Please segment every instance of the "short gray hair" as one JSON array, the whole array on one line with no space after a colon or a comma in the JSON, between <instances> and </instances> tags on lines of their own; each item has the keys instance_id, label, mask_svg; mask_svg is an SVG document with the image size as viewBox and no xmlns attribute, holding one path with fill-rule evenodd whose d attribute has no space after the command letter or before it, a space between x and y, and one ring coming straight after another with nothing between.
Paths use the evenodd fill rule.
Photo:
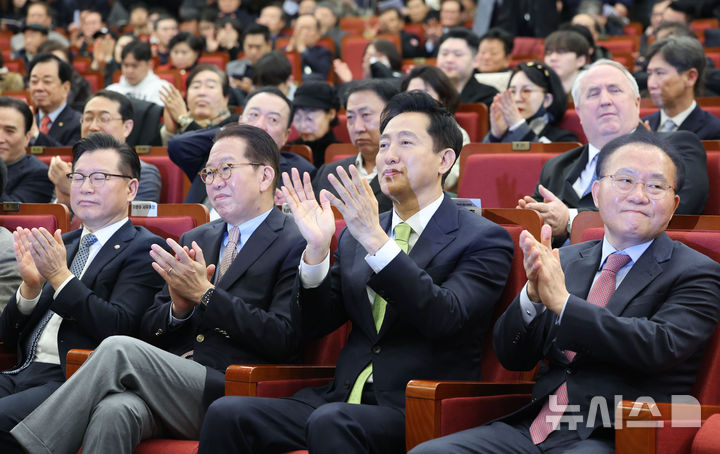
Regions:
<instances>
[{"instance_id":1,"label":"short gray hair","mask_svg":"<svg viewBox=\"0 0 720 454\"><path fill-rule=\"evenodd\" d=\"M636 99L640 97L639 88L636 80L635 79L625 66L615 61L608 59L599 59L578 75L575 80L571 92L576 109L580 103L580 88L582 81L587 74L597 67L606 65L614 67L621 71L625 76L629 83Z\"/></svg>"}]
</instances>

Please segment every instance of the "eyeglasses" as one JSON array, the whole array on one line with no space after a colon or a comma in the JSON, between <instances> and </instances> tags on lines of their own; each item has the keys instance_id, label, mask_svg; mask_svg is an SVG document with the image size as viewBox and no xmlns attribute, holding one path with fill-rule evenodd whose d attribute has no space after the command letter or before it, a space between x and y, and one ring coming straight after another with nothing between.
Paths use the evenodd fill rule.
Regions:
<instances>
[{"instance_id":1,"label":"eyeglasses","mask_svg":"<svg viewBox=\"0 0 720 454\"><path fill-rule=\"evenodd\" d=\"M124 175L106 173L104 172L94 172L86 176L81 173L77 172L74 172L66 174L72 185L81 186L84 182L86 178L89 179L90 183L92 187L97 188L101 187L106 183L104 182L112 177L124 178L129 179L133 179L133 177Z\"/></svg>"},{"instance_id":2,"label":"eyeglasses","mask_svg":"<svg viewBox=\"0 0 720 454\"><path fill-rule=\"evenodd\" d=\"M652 199L657 200L664 198L670 190L674 191L674 188L661 180L651 180L644 182L638 180L631 176L625 175L605 175L600 178L609 178L617 191L624 194L628 193L638 184L642 185L647 196Z\"/></svg>"},{"instance_id":3,"label":"eyeglasses","mask_svg":"<svg viewBox=\"0 0 720 454\"><path fill-rule=\"evenodd\" d=\"M97 121L101 125L106 125L112 121L122 120L122 117L113 117L109 114L104 114L97 116L90 114L86 114L80 117L81 123L86 124L84 123L91 124L94 122L92 121Z\"/></svg>"},{"instance_id":4,"label":"eyeglasses","mask_svg":"<svg viewBox=\"0 0 720 454\"><path fill-rule=\"evenodd\" d=\"M208 167L204 168L198 173L203 183L207 184L211 184L214 180L216 173L224 180L228 180L232 174L232 168L247 165L253 166L257 166L264 165L261 163L221 163L218 168L212 168Z\"/></svg>"},{"instance_id":5,"label":"eyeglasses","mask_svg":"<svg viewBox=\"0 0 720 454\"><path fill-rule=\"evenodd\" d=\"M521 96L521 97L525 98L529 97L532 93L539 92L544 93L543 90L527 88L525 87L518 90L512 87L508 89L510 93L513 97L519 92Z\"/></svg>"}]
</instances>

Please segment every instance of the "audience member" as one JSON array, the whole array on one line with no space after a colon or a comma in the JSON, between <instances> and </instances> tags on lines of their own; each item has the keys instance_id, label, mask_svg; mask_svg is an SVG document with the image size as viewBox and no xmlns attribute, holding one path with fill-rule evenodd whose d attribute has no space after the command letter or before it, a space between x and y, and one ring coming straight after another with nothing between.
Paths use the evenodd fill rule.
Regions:
<instances>
[{"instance_id":1,"label":"audience member","mask_svg":"<svg viewBox=\"0 0 720 454\"><path fill-rule=\"evenodd\" d=\"M259 59L254 67L253 83L255 90L267 87L274 87L279 89L288 99L292 100L297 87L293 82L294 78L292 72L292 67L287 57L283 52L278 51L274 51L266 54Z\"/></svg>"},{"instance_id":2,"label":"audience member","mask_svg":"<svg viewBox=\"0 0 720 454\"><path fill-rule=\"evenodd\" d=\"M526 36L544 38L557 29L560 23L560 17L555 0L503 0L496 9L495 13L495 18L492 23L493 26L503 29L514 36Z\"/></svg>"},{"instance_id":3,"label":"audience member","mask_svg":"<svg viewBox=\"0 0 720 454\"><path fill-rule=\"evenodd\" d=\"M164 124L160 130L164 146L166 145L172 136L185 132L215 126L230 116L228 109L229 86L227 76L217 66L208 64L199 64L189 74L187 78L187 107L183 97L179 90L169 85L160 92L165 106L164 115Z\"/></svg>"},{"instance_id":4,"label":"audience member","mask_svg":"<svg viewBox=\"0 0 720 454\"><path fill-rule=\"evenodd\" d=\"M544 62L553 69L558 76L559 76L566 94L570 93L574 82L583 67L590 63L590 45L586 38L577 31L569 30L560 30L550 34L545 41L545 53Z\"/></svg>"},{"instance_id":5,"label":"audience member","mask_svg":"<svg viewBox=\"0 0 720 454\"><path fill-rule=\"evenodd\" d=\"M232 61L227 64L226 69L232 87L240 89L246 93L252 92L253 67L258 61L262 57L272 51L272 46L269 29L266 26L258 24L252 24L246 29L243 39L243 48L244 58Z\"/></svg>"},{"instance_id":6,"label":"audience member","mask_svg":"<svg viewBox=\"0 0 720 454\"><path fill-rule=\"evenodd\" d=\"M664 232L676 208L685 176L682 159L668 143L647 132L620 137L604 145L597 166L597 179L592 186L592 196L604 223L604 238L555 250L550 249L550 226L543 226L542 243L523 231L520 241L528 283L496 323L493 344L502 365L511 370L530 370L540 361L544 362L534 384L532 402L510 415L490 423L419 445L410 454L457 451L477 453L518 452L572 452L615 453L614 430L617 396L627 400L650 399L654 402L669 402L672 396L690 394L702 361L705 345L715 331L720 315L718 263L679 242L672 241Z\"/></svg>"},{"instance_id":7,"label":"audience member","mask_svg":"<svg viewBox=\"0 0 720 454\"><path fill-rule=\"evenodd\" d=\"M369 42L365 47L362 60L363 78L368 79L374 78L379 79L399 79L402 75L402 58L395 45L390 41L380 38L376 38ZM333 63L334 71L341 83L346 84L353 80L353 74L348 64L342 60L336 59Z\"/></svg>"},{"instance_id":8,"label":"audience member","mask_svg":"<svg viewBox=\"0 0 720 454\"><path fill-rule=\"evenodd\" d=\"M102 90L92 95L83 108L83 113L81 119L81 137L87 137L93 133L101 132L111 136L120 143L124 143L134 128L134 111L133 106L129 99L123 95L114 91ZM161 190L161 176L157 167L140 160L140 169L138 189L135 199L139 201L146 201L159 202ZM64 162L60 156L54 156L51 160L47 176L54 185L57 202L65 204L70 207L71 184L66 175L72 171L71 163Z\"/></svg>"},{"instance_id":9,"label":"audience member","mask_svg":"<svg viewBox=\"0 0 720 454\"><path fill-rule=\"evenodd\" d=\"M478 82L474 77L475 70L474 65L474 60L479 48L479 38L467 29L455 28L444 34L439 43L439 49L437 61L437 65L451 80L460 94L461 103L484 103L489 107L494 97L498 92L495 88Z\"/></svg>"},{"instance_id":10,"label":"audience member","mask_svg":"<svg viewBox=\"0 0 720 454\"><path fill-rule=\"evenodd\" d=\"M158 57L160 61L160 64L167 64L170 56L170 49L169 45L171 40L178 32L178 22L174 17L167 15L161 15L154 21L153 30L153 34L151 38L152 48L152 54Z\"/></svg>"},{"instance_id":11,"label":"audience member","mask_svg":"<svg viewBox=\"0 0 720 454\"><path fill-rule=\"evenodd\" d=\"M647 84L649 93L653 103L661 110L643 118L653 131L666 131L687 130L693 132L702 140L720 139L720 119L700 107L695 100L696 95L702 94L706 63L705 51L697 39L685 37L671 37L653 43L646 54L648 79Z\"/></svg>"},{"instance_id":12,"label":"audience member","mask_svg":"<svg viewBox=\"0 0 720 454\"><path fill-rule=\"evenodd\" d=\"M298 52L301 56L302 76L302 80L323 80L327 79L333 59L333 56L330 50L317 44L320 38L320 25L318 20L311 14L307 14L298 17L296 21L293 35L285 50Z\"/></svg>"},{"instance_id":13,"label":"audience member","mask_svg":"<svg viewBox=\"0 0 720 454\"><path fill-rule=\"evenodd\" d=\"M72 68L72 75L70 79L70 89L68 93L66 103L75 111L81 111L85 103L92 92L92 88L88 80ZM70 48L52 40L46 40L38 49L40 53L45 53L49 52L72 67L73 57Z\"/></svg>"},{"instance_id":14,"label":"audience member","mask_svg":"<svg viewBox=\"0 0 720 454\"><path fill-rule=\"evenodd\" d=\"M215 31L217 39L217 47L216 51L228 53L230 60L235 60L242 49L241 38L243 35L243 27L239 21L230 17L224 17L218 19L215 23Z\"/></svg>"},{"instance_id":15,"label":"audience member","mask_svg":"<svg viewBox=\"0 0 720 454\"><path fill-rule=\"evenodd\" d=\"M67 46L71 45L67 38L53 29L53 19L49 5L44 0L32 2L27 4L25 20L25 25L32 24L38 24L48 29L48 39L53 40ZM18 51L24 47L24 34L17 33L12 36L10 43L10 47L12 51Z\"/></svg>"},{"instance_id":16,"label":"audience member","mask_svg":"<svg viewBox=\"0 0 720 454\"><path fill-rule=\"evenodd\" d=\"M14 254L13 245L13 238L12 233L6 228L0 225L0 313L4 310L8 301L18 288L23 281L18 269L18 264ZM7 180L7 169L2 159L0 159L0 198L2 197Z\"/></svg>"},{"instance_id":17,"label":"audience member","mask_svg":"<svg viewBox=\"0 0 720 454\"><path fill-rule=\"evenodd\" d=\"M337 92L334 87L326 82L318 81L307 81L298 87L293 100L294 112L293 125L300 137L291 143L309 146L312 151L314 167L320 168L325 163L325 150L330 144L339 143L332 129L338 124L337 113L340 107Z\"/></svg>"},{"instance_id":18,"label":"audience member","mask_svg":"<svg viewBox=\"0 0 720 454\"><path fill-rule=\"evenodd\" d=\"M37 407L65 381L65 358L71 348L93 349L105 338L116 334L135 335L145 310L152 304L153 295L161 288L161 278L149 269L153 259L147 254L152 244L162 242L160 238L141 227L134 227L128 219L128 205L135 197L138 185L139 161L134 151L106 134L98 133L83 139L74 145L73 171L68 176L71 181L71 207L85 227L61 236L60 231L49 232L44 228L36 229L18 228L14 233L16 255L23 282L0 318L0 340L20 353L16 367L1 374L2 388L0 428L0 444L3 452L23 452L9 433L14 426Z\"/></svg>"},{"instance_id":19,"label":"audience member","mask_svg":"<svg viewBox=\"0 0 720 454\"><path fill-rule=\"evenodd\" d=\"M341 42L343 37L349 34L345 31L341 30L338 25L339 17L335 5L330 1L323 1L316 4L313 14L320 24L320 33L323 37L327 36L334 40L337 55L340 56Z\"/></svg>"},{"instance_id":20,"label":"audience member","mask_svg":"<svg viewBox=\"0 0 720 454\"><path fill-rule=\"evenodd\" d=\"M202 38L196 36L186 32L178 32L170 41L169 45L170 55L167 67L169 69L176 69L180 70L181 75L185 75L190 72L194 68L202 54L204 43Z\"/></svg>"},{"instance_id":21,"label":"audience member","mask_svg":"<svg viewBox=\"0 0 720 454\"><path fill-rule=\"evenodd\" d=\"M578 115L589 144L563 153L550 159L544 164L537 187L532 197L526 196L519 201L518 207L532 209L540 213L546 223L551 226L555 243L560 244L568 237L572 220L579 210L595 209L591 192L592 184L595 179L599 150L611 140L635 131L638 127L644 129L639 121L639 92L635 80L622 64L609 60L600 60L593 64L577 78L573 88L573 97ZM676 150L682 160L687 174L692 175L678 191L680 202L677 209L677 214L702 214L707 199L708 187L705 149L695 135L687 131L677 131L660 135Z\"/></svg>"},{"instance_id":22,"label":"audience member","mask_svg":"<svg viewBox=\"0 0 720 454\"><path fill-rule=\"evenodd\" d=\"M481 73L492 73L509 71L514 41L513 36L501 29L497 28L491 28L485 35L480 38L480 42L475 60L475 67Z\"/></svg>"},{"instance_id":23,"label":"audience member","mask_svg":"<svg viewBox=\"0 0 720 454\"><path fill-rule=\"evenodd\" d=\"M23 48L14 52L14 58L24 60L26 67L30 62L39 52L38 47L48 40L48 29L40 24L26 24L23 28L24 44Z\"/></svg>"},{"instance_id":24,"label":"audience member","mask_svg":"<svg viewBox=\"0 0 720 454\"><path fill-rule=\"evenodd\" d=\"M102 50L103 46L94 50L93 59L91 63L91 69L100 71L104 74L106 87L113 83L113 77L116 71L121 73L122 51L126 45L135 40L133 35L127 34L121 36L114 42L112 50L109 54ZM103 45L107 42L104 38ZM98 54L96 51L100 51Z\"/></svg>"},{"instance_id":25,"label":"audience member","mask_svg":"<svg viewBox=\"0 0 720 454\"><path fill-rule=\"evenodd\" d=\"M407 11L407 19L409 23L415 23L422 24L424 23L430 9L427 5L424 0L407 0L405 4Z\"/></svg>"},{"instance_id":26,"label":"audience member","mask_svg":"<svg viewBox=\"0 0 720 454\"><path fill-rule=\"evenodd\" d=\"M416 58L425 56L425 51L422 47L419 38L416 34L407 32L403 29L404 25L404 20L399 9L395 8L388 8L381 12L378 17L377 29L372 34L373 37L378 34L399 36L401 44L401 50L402 58Z\"/></svg>"},{"instance_id":27,"label":"audience member","mask_svg":"<svg viewBox=\"0 0 720 454\"><path fill-rule=\"evenodd\" d=\"M272 3L264 7L263 7L257 20L255 21L259 24L264 25L270 30L270 36L272 43L272 47L275 48L276 41L278 37L282 37L286 36L282 32L286 24L286 20L281 5Z\"/></svg>"},{"instance_id":28,"label":"audience member","mask_svg":"<svg viewBox=\"0 0 720 454\"><path fill-rule=\"evenodd\" d=\"M150 35L152 32L152 26L149 20L149 12L147 6L142 3L136 3L130 10L128 24L132 29L132 33L137 37Z\"/></svg>"},{"instance_id":29,"label":"audience member","mask_svg":"<svg viewBox=\"0 0 720 454\"><path fill-rule=\"evenodd\" d=\"M151 68L150 60L152 59L151 50L149 44L138 40L135 40L127 44L122 50L121 54L122 76L119 82L112 84L105 88L112 91L116 91L130 97L154 103L163 106L163 102L160 95L161 89L170 83L158 77Z\"/></svg>"},{"instance_id":30,"label":"audience member","mask_svg":"<svg viewBox=\"0 0 720 454\"><path fill-rule=\"evenodd\" d=\"M0 202L11 201L27 203L49 203L52 197L52 184L47 178L48 167L36 157L25 152L33 133L34 122L32 113L26 102L7 97L0 97L0 158L7 168L7 179L3 194L0 197Z\"/></svg>"},{"instance_id":31,"label":"audience member","mask_svg":"<svg viewBox=\"0 0 720 454\"><path fill-rule=\"evenodd\" d=\"M210 152L208 164L201 172L213 205L222 219L198 227L184 234L178 243L168 238L171 253L154 244L149 256L146 249L140 255L153 259L152 267L157 273L145 270L146 275L161 276L167 284L144 315L139 332L142 341L128 337L115 336L105 340L82 367L50 399L15 428L12 433L28 451L77 452L130 452L144 439L159 436L194 440L198 437L207 405L224 394L224 372L229 364L285 363L297 360L300 341L299 312L292 291L304 242L293 221L273 206L273 197L278 166L278 150L272 138L262 130L251 126L235 125L219 132ZM74 421L71 427L47 422L59 417Z\"/></svg>"},{"instance_id":32,"label":"audience member","mask_svg":"<svg viewBox=\"0 0 720 454\"><path fill-rule=\"evenodd\" d=\"M80 32L74 45L78 48L79 55L86 56L91 56L90 48L93 44L95 39L95 34L104 27L103 17L100 11L92 9L84 9L80 14Z\"/></svg>"},{"instance_id":33,"label":"audience member","mask_svg":"<svg viewBox=\"0 0 720 454\"><path fill-rule=\"evenodd\" d=\"M257 19L243 7L242 0L218 0L217 4L218 10L218 18L229 18L238 21L242 28L247 27Z\"/></svg>"},{"instance_id":34,"label":"audience member","mask_svg":"<svg viewBox=\"0 0 720 454\"><path fill-rule=\"evenodd\" d=\"M495 96L490 112L490 130L484 142L510 142L519 141L542 142L573 142L579 140L576 135L557 126L564 116L567 106L567 98L560 80L556 73L549 66L537 61L532 61L518 64L513 71L507 90Z\"/></svg>"},{"instance_id":35,"label":"audience member","mask_svg":"<svg viewBox=\"0 0 720 454\"><path fill-rule=\"evenodd\" d=\"M594 17L588 14L578 14L573 17L571 26L564 28L582 32L586 29L590 36L587 36L583 33L590 45L591 62L597 61L599 59L611 59L612 57L610 51L606 48L599 45L598 42L601 30L600 26ZM577 28L579 27L584 27L584 30Z\"/></svg>"}]
</instances>

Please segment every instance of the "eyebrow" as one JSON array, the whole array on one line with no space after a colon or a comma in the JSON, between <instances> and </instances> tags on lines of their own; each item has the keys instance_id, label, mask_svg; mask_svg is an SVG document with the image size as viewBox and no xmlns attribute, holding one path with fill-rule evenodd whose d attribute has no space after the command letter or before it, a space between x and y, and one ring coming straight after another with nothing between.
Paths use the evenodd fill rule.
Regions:
<instances>
[{"instance_id":1,"label":"eyebrow","mask_svg":"<svg viewBox=\"0 0 720 454\"><path fill-rule=\"evenodd\" d=\"M634 169L628 168L619 168L612 174L623 173L632 174L636 175L640 173L640 171ZM653 173L648 176L648 179L661 179L665 181L669 181L668 180L664 174L660 173Z\"/></svg>"}]
</instances>

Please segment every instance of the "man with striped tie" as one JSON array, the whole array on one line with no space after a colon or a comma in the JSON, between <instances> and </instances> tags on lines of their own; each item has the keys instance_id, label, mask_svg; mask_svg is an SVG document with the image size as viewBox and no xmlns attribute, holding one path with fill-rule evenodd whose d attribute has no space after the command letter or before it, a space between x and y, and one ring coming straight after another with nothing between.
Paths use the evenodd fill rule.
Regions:
<instances>
[{"instance_id":1,"label":"man with striped tie","mask_svg":"<svg viewBox=\"0 0 720 454\"><path fill-rule=\"evenodd\" d=\"M230 125L219 132L200 176L206 187L209 199L221 218L185 233L178 242L168 239L170 253L155 245L142 252L142 256L155 259L148 273L162 276L166 284L144 316L140 328L140 339L116 335L103 341L86 363L49 399L15 428L12 433L29 453L76 453L80 447L86 453L131 453L143 439L159 437L197 439L207 405L224 394L224 371L231 364L285 363L297 361L300 345L299 310L291 294L305 242L294 222L274 206L279 151L272 137L261 129L247 125ZM68 425L52 424L59 419L73 422Z\"/></svg>"},{"instance_id":2,"label":"man with striped tie","mask_svg":"<svg viewBox=\"0 0 720 454\"><path fill-rule=\"evenodd\" d=\"M136 153L126 145L105 134L97 133L79 141L74 147L74 158L70 181L70 201L73 210L85 227L61 236L59 230L53 233L43 229L17 229L14 233L14 245L22 283L0 317L0 340L18 352L18 362L14 369L0 372L0 451L4 453L22 452L8 432L64 382L65 356L71 348L93 349L106 337L116 334L136 335L144 311L152 304L152 297L161 287L162 279L151 270L151 259L146 253L152 245L163 240L143 228L133 226L128 219L128 203L136 196L140 166Z\"/></svg>"},{"instance_id":3,"label":"man with striped tie","mask_svg":"<svg viewBox=\"0 0 720 454\"><path fill-rule=\"evenodd\" d=\"M376 164L382 190L393 202L393 209L378 216L377 201L370 186L353 165L329 177L339 197L323 189L317 202L308 175L284 175L284 195L308 244L300 266L297 300L302 311L303 331L307 336L320 336L351 320L353 329L337 361L334 380L326 386L301 390L290 399L223 397L209 408L201 433L199 453L264 453L308 449L313 453L405 453L404 389L409 379L480 379L481 346L495 305L503 289L510 267L513 246L506 230L456 205L442 190L442 178L449 171L463 142L452 114L425 93L415 91L398 94L389 101L381 117L379 149ZM348 227L339 237L334 266L329 267L329 248L335 225L331 204L340 210Z\"/></svg>"},{"instance_id":4,"label":"man with striped tie","mask_svg":"<svg viewBox=\"0 0 720 454\"><path fill-rule=\"evenodd\" d=\"M485 425L426 442L413 449L410 454L443 453L551 453L614 454L615 398L635 400L648 397L657 402L670 402L673 396L690 394L706 345L716 328L720 314L720 264L681 243L673 241L664 232L677 205L684 178L683 162L667 144L648 131L613 139L600 150L596 178L591 193L604 223L604 238L554 250L550 246L551 227L544 225L541 243L524 231L520 239L528 283L497 323L494 330L494 348L503 366L512 370L531 370L541 359L546 361L538 374L530 403L515 413Z\"/></svg>"}]
</instances>

